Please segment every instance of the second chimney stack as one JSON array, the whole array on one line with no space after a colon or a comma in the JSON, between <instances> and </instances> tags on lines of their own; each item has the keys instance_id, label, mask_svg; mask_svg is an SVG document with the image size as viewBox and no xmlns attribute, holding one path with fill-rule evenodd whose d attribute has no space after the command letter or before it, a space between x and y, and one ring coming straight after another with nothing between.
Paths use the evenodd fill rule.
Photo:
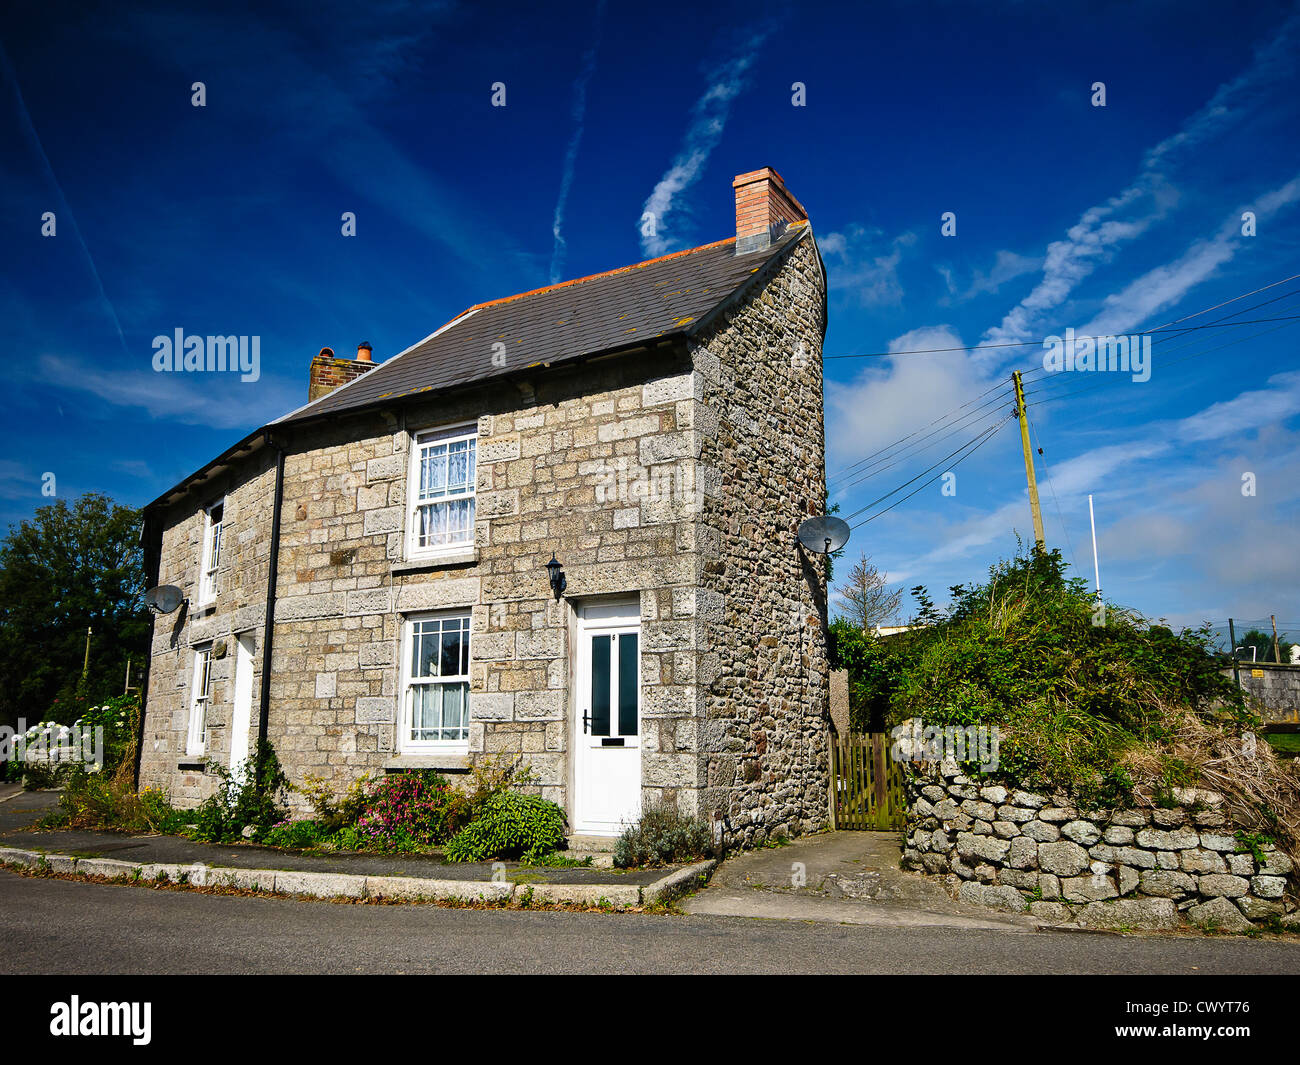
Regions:
<instances>
[{"instance_id":1,"label":"second chimney stack","mask_svg":"<svg viewBox=\"0 0 1300 1065\"><path fill-rule=\"evenodd\" d=\"M781 176L769 166L758 170L739 175L733 180L736 208L736 241L735 254L740 255L766 249L781 235L789 224L807 219L806 209L788 192Z\"/></svg>"}]
</instances>

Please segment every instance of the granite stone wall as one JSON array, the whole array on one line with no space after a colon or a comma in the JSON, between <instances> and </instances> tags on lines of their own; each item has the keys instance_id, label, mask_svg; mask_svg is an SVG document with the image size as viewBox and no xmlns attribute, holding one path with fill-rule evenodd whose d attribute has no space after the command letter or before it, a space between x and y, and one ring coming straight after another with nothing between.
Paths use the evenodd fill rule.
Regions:
<instances>
[{"instance_id":1,"label":"granite stone wall","mask_svg":"<svg viewBox=\"0 0 1300 1065\"><path fill-rule=\"evenodd\" d=\"M828 797L829 665L827 648L825 558L806 554L797 543L797 528L806 516L825 512L825 484L821 354L825 315L825 278L812 240L796 245L780 274L725 316L714 336L706 337L694 353L709 407L701 457L705 496L701 540L703 592L713 613L704 660L708 681L703 691L701 760L708 776L702 811L722 820L728 843L749 847L778 834L811 832L826 825Z\"/></svg>"},{"instance_id":2,"label":"granite stone wall","mask_svg":"<svg viewBox=\"0 0 1300 1065\"><path fill-rule=\"evenodd\" d=\"M207 759L230 765L230 721L233 705L234 636L241 634L254 640L251 746L255 743L261 680L261 650L270 555L270 516L275 479L274 461L268 453L250 457L237 478L220 477L203 485L187 503L174 509L163 521L158 583L179 586L189 602L176 612L154 618L141 761L141 786L165 787L179 806L195 805L213 791L217 779L205 771L205 761L185 757L195 646L213 644L212 682ZM220 577L221 593L210 609L196 607L205 507L225 496L223 544Z\"/></svg>"},{"instance_id":3,"label":"granite stone wall","mask_svg":"<svg viewBox=\"0 0 1300 1065\"><path fill-rule=\"evenodd\" d=\"M340 417L287 435L268 733L293 784L318 776L339 793L361 774L431 766L459 779L486 754L523 754L540 779L539 791L572 811L571 747L575 718L572 638L578 609L613 596L635 598L641 615L643 801L668 800L686 812L729 818L734 842L754 842L776 830L807 831L826 819L826 673L822 570L799 554L792 530L824 501L820 375L824 285L810 239L793 250L780 269L694 346L651 343L644 350L496 382L489 386ZM226 542L212 611L155 619L141 783L167 788L180 806L199 803L217 784L210 763L229 764L233 635L244 631L256 640L251 738L256 739L274 468L269 450L233 464L161 515L160 583L178 584L193 599L201 552L202 506L226 495ZM403 755L398 736L401 626L411 613L454 608L471 615L471 724L467 755ZM422 428L465 422L479 428L474 546L435 564L405 558L406 489L412 434ZM209 641L226 652L214 662L207 765L184 756L194 646ZM545 566L553 551L563 564L569 587L558 603L550 593Z\"/></svg>"},{"instance_id":4,"label":"granite stone wall","mask_svg":"<svg viewBox=\"0 0 1300 1065\"><path fill-rule=\"evenodd\" d=\"M1203 927L1237 932L1272 919L1297 925L1297 879L1291 858L1271 844L1254 849L1243 842L1223 809L1223 796L1205 789L1175 789L1178 805L1169 808L1081 810L1064 798L973 781L951 759L916 774L908 782L909 808L904 836L903 867L941 876L952 895L962 900L1014 912L1026 911L1048 921L1096 927L1176 928L1184 919Z\"/></svg>"}]
</instances>

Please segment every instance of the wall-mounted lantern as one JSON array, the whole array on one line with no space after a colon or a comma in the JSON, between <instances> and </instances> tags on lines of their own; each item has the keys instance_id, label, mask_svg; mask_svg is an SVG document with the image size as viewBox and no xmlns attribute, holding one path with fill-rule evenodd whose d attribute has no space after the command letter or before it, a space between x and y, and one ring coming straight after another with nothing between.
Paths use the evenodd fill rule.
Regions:
<instances>
[{"instance_id":1,"label":"wall-mounted lantern","mask_svg":"<svg viewBox=\"0 0 1300 1065\"><path fill-rule=\"evenodd\" d=\"M557 601L558 601L568 585L562 565L557 559L553 550L552 558L546 565L548 572L550 586Z\"/></svg>"}]
</instances>

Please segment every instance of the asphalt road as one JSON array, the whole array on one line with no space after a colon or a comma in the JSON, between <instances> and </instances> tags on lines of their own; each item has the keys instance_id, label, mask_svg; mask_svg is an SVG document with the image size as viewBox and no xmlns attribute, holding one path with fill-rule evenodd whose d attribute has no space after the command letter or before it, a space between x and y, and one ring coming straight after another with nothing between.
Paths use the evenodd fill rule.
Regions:
<instances>
[{"instance_id":1,"label":"asphalt road","mask_svg":"<svg viewBox=\"0 0 1300 1065\"><path fill-rule=\"evenodd\" d=\"M1124 937L1096 934L931 928L889 928L704 916L662 916L448 909L432 906L377 906L237 897L27 877L0 870L0 972L12 974L359 973L736 973L1189 974L1300 974L1300 943L1221 937Z\"/></svg>"}]
</instances>

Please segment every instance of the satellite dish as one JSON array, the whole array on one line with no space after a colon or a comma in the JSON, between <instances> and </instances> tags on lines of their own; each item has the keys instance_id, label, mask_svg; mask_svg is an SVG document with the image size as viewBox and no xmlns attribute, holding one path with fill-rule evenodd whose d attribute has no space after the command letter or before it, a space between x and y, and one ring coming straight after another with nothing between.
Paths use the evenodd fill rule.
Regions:
<instances>
[{"instance_id":1,"label":"satellite dish","mask_svg":"<svg viewBox=\"0 0 1300 1065\"><path fill-rule=\"evenodd\" d=\"M801 544L811 552L828 554L845 545L850 538L850 528L844 520L831 516L816 516L806 519L798 529L798 538Z\"/></svg>"},{"instance_id":2,"label":"satellite dish","mask_svg":"<svg viewBox=\"0 0 1300 1065\"><path fill-rule=\"evenodd\" d=\"M145 593L145 603L154 614L168 614L176 610L185 599L182 590L178 587L170 585L162 585L149 590Z\"/></svg>"}]
</instances>

